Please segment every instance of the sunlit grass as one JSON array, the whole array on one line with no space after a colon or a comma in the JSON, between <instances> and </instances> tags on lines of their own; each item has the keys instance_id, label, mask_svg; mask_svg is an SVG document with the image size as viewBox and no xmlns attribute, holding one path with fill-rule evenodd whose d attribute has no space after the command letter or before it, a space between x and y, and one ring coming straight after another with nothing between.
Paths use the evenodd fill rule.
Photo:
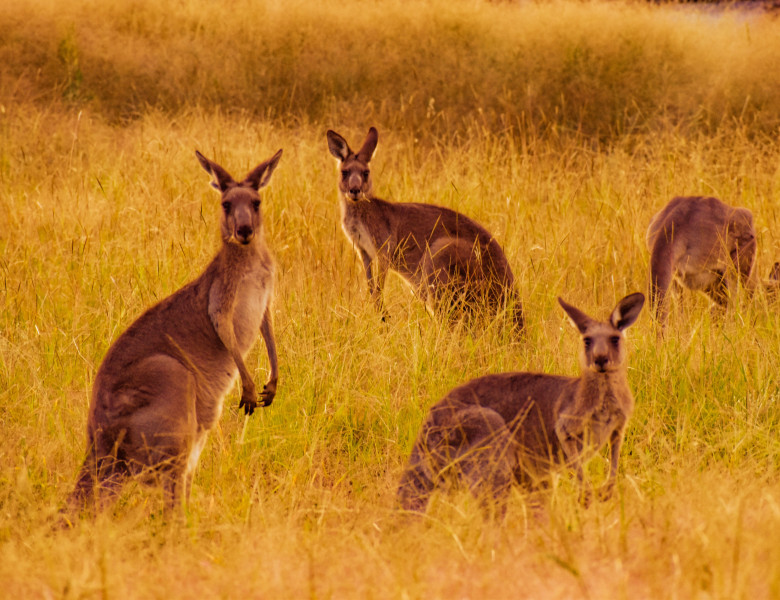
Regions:
<instances>
[{"instance_id":1,"label":"sunlit grass","mask_svg":"<svg viewBox=\"0 0 780 600\"><path fill-rule=\"evenodd\" d=\"M49 1L0 7L0 52L18 52L36 31L42 50L4 65L0 106L0 585L9 597L675 597L774 597L780 594L780 444L777 440L780 337L777 309L763 294L741 299L723 320L711 316L705 298L687 293L675 301L668 338L659 342L648 313L629 332L629 378L638 403L624 449L616 499L585 510L577 504L574 483L564 474L555 483L549 509L540 517L527 509L521 491L514 491L505 524L486 523L467 495L437 496L424 520L405 519L394 511L395 485L427 408L457 383L485 373L518 369L577 374L577 336L555 301L557 295L602 318L618 299L647 285L645 230L651 216L676 194L710 194L753 210L759 234L758 271L764 277L778 256L780 169L772 101L737 116L725 91L751 96L758 80L772 98L772 58L757 61L777 43L775 23L688 19L666 8L609 4L442 4L346 3L357 26L384 23L370 31L400 54L394 62L361 45L330 6L266 4L247 20L252 3L236 2L224 16L217 5L193 0L176 4L179 25L157 19L174 5L137 2L130 11L101 3L68 5L57 15ZM188 514L182 523L163 523L159 492L130 485L113 511L67 532L51 530L83 457L87 405L94 374L111 341L147 307L199 274L218 247L218 199L193 154L196 147L239 177L282 146L285 154L263 199L266 234L279 264L275 316L281 374L275 404L245 420L233 391L201 457ZM338 224L335 166L324 137L331 127L356 140L376 123L381 138L373 166L376 192L384 198L441 203L474 217L498 237L515 272L528 323L524 340L516 341L497 325L474 331L435 322L395 276L386 285L390 322L382 324L369 300L362 267ZM667 88L646 90L648 106L676 104L681 118L624 130L613 106L602 113L555 113L552 91L541 110L504 128L493 94L481 104L445 82L409 81L404 61L430 43L419 68L447 74L462 57L433 52L433 40L417 33L428 16L437 35L474 35L472 53L496 58L493 77L501 78L507 44L529 45L543 77L561 73L559 49L576 42L612 56L623 48L608 36L622 26L633 43L663 62L636 74L665 72ZM200 96L175 76L121 94L92 61L100 54L117 69L136 59L150 69L180 69L175 61L133 51L156 37L164 49L187 43L201 66L189 83L204 86ZM280 76L257 93L233 71L262 44L285 42L295 48L296 101L280 100L291 88ZM56 50L72 22L83 78L66 96ZM341 78L315 111L302 103L314 76ZM268 367L261 341L247 363L260 382ZM383 89L370 70L362 81L349 74L365 60L381 65ZM632 101L608 86L599 93L631 111ZM588 466L594 481L604 477L606 458L597 456ZM622 80L609 69L593 76L599 87ZM122 47L105 52L113 30L123 32ZM689 127L696 102L711 116ZM330 61L306 62L328 43ZM238 58L225 62L225 39L232 39ZM564 87L567 106L578 105L574 87ZM330 63L349 49L356 62ZM132 94L149 94L149 107ZM757 60L751 72L739 61Z\"/></svg>"}]
</instances>

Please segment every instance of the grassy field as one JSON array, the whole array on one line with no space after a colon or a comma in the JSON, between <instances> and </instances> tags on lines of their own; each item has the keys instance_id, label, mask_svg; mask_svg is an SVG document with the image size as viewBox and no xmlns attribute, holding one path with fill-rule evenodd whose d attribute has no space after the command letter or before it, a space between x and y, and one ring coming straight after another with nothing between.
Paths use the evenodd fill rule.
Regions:
<instances>
[{"instance_id":1,"label":"grassy field","mask_svg":"<svg viewBox=\"0 0 780 600\"><path fill-rule=\"evenodd\" d=\"M650 217L675 194L710 194L753 210L759 234L757 269L764 277L780 253L780 21L767 16L703 15L673 7L615 3L366 2L147 0L119 3L25 0L0 6L0 539L0 596L44 598L238 597L343 598L771 598L780 596L780 374L780 315L764 293L740 298L724 320L711 317L705 298L687 294L675 301L669 336L659 343L648 313L629 331L630 379L638 405L624 447L616 498L588 509L579 506L573 480L562 473L543 516L535 518L516 489L504 523L485 521L467 495L437 496L424 519L406 519L394 510L395 486L427 407L459 382L494 371L531 370L576 374L578 337L555 302L558 295L596 316L604 316L624 294L647 289L648 254L643 239ZM239 177L282 146L285 153L264 199L265 232L279 264L274 318L282 373L275 403L247 419L240 413L235 389L202 455L185 522L164 523L159 492L130 485L113 511L63 532L51 528L83 458L90 385L110 342L147 307L198 275L218 248L218 199L193 154L196 147ZM496 324L479 331L435 322L396 277L389 279L386 299L392 319L383 325L369 301L361 266L338 225L335 166L324 139L329 127L358 142L373 123L381 134L373 171L378 196L448 205L477 219L496 235L509 256L527 312L527 335L519 342ZM262 341L247 362L259 382L267 375ZM604 477L606 457L594 457L588 468L595 483Z\"/></svg>"}]
</instances>

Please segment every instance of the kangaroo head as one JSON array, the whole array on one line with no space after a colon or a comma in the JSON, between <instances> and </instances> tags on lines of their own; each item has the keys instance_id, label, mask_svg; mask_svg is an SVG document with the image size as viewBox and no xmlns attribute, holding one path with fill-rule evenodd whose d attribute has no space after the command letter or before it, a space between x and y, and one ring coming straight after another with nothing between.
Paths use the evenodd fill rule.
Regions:
<instances>
[{"instance_id":1,"label":"kangaroo head","mask_svg":"<svg viewBox=\"0 0 780 600\"><path fill-rule=\"evenodd\" d=\"M572 323L581 333L583 343L580 355L580 359L583 372L590 371L598 373L606 373L621 369L625 361L624 335L623 331L635 322L639 315L645 299L643 293L633 293L622 299L617 305L606 322L593 319L578 309L557 298L560 304L567 314Z\"/></svg>"},{"instance_id":2,"label":"kangaroo head","mask_svg":"<svg viewBox=\"0 0 780 600\"><path fill-rule=\"evenodd\" d=\"M333 130L328 130L327 135L328 146L332 155L339 160L340 177L339 182L339 190L348 200L357 201L370 198L372 190L372 183L369 165L377 146L378 140L378 133L375 127L371 127L361 148L357 153L353 152L344 138Z\"/></svg>"},{"instance_id":3,"label":"kangaroo head","mask_svg":"<svg viewBox=\"0 0 780 600\"><path fill-rule=\"evenodd\" d=\"M196 150L196 155L201 165L214 179L211 184L221 195L222 212L220 225L222 238L225 243L248 245L262 230L261 199L259 190L267 185L282 155L281 148L273 157L263 162L250 172L242 182L237 183L226 170L216 163L208 159Z\"/></svg>"}]
</instances>

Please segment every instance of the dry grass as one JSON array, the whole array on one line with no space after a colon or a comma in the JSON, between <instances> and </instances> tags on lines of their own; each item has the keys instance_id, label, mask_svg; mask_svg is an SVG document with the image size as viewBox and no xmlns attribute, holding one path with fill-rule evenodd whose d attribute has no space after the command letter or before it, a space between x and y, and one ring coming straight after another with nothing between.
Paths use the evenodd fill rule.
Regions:
<instances>
[{"instance_id":1,"label":"dry grass","mask_svg":"<svg viewBox=\"0 0 780 600\"><path fill-rule=\"evenodd\" d=\"M290 87L278 72L259 96L267 101L260 110L245 104L251 79L232 78L235 90L218 97L209 81L240 66L260 44L298 44L293 78L304 91L316 75L353 82L348 61L334 61L358 43L331 6L236 3L218 28L216 5L194 0L175 4L136 2L132 10L87 3L64 8L58 17L46 1L0 7L0 52L4 57L0 98L0 555L0 585L8 597L485 597L768 598L780 595L780 444L777 440L780 340L778 309L763 296L741 298L723 322L710 317L705 300L686 294L675 304L669 340L659 344L647 315L630 331L630 379L638 403L622 456L618 498L586 510L577 505L573 481L561 475L543 516L530 514L518 489L503 525L483 521L470 497L438 495L424 520L407 520L393 510L395 485L426 408L457 383L488 372L521 369L576 373L577 337L554 300L557 294L601 317L624 294L646 288L648 258L643 235L650 216L675 194L710 193L753 210L759 232L758 272L767 274L779 248L780 152L776 146L777 71L754 41L778 33L775 21L687 20L673 10L615 4L500 5L419 3L346 4L362 29L379 17L388 27L371 31L399 51L398 60L385 60L384 88L346 110L361 85L377 84L370 73L342 95L335 85L318 110L280 100ZM281 147L286 151L263 202L268 237L279 264L276 324L282 374L275 404L245 421L235 391L203 453L185 522L163 523L159 493L130 485L113 512L65 532L50 527L81 462L90 385L109 344L143 309L197 275L217 249L217 199L193 155L196 147L240 175ZM388 282L389 324L381 325L367 296L362 268L338 226L335 169L324 139L328 126L358 140L372 121L380 128L380 145L372 170L381 196L440 203L470 214L498 236L515 271L529 321L525 342L514 342L498 325L476 333L433 322L395 277ZM680 109L675 119L648 119L626 132L615 114L634 105L615 91L603 115L554 112L503 128L497 108L489 115L458 89L461 76L414 83L402 78L404 61L426 43L443 62L431 70L450 75L461 56L434 51L438 35L452 25L481 32L471 49L481 56L503 57L508 44L529 45L546 78L562 71L555 50L577 40L602 56L620 52L608 34L622 27L647 36L628 36L656 60L641 71L669 78L659 97ZM115 69L134 61L148 69L180 69L167 56L196 57L202 71L190 81L151 77L149 86L171 86L147 102L112 90L113 80L91 69L100 54ZM63 86L55 51L72 24L83 78L75 90ZM449 100L428 111L427 98L394 112L411 89L426 98L429 84ZM623 76L608 69L587 75L610 91ZM195 101L165 99L190 84L206 89ZM262 347L247 363L261 381L267 367ZM699 80L717 72L707 96L687 97ZM156 34L171 54L142 57ZM607 460L598 457L588 465L594 481L602 478ZM751 95L742 119L731 110L739 94ZM218 71L226 37L238 54ZM328 43L333 56L320 64L306 62ZM767 84L760 111L752 91L760 80ZM33 35L41 51L20 55ZM708 118L689 118L697 101ZM580 23L567 43L564 24ZM175 50L189 38L191 53ZM712 61L694 58L706 48ZM337 36L311 23L329 24Z\"/></svg>"}]
</instances>

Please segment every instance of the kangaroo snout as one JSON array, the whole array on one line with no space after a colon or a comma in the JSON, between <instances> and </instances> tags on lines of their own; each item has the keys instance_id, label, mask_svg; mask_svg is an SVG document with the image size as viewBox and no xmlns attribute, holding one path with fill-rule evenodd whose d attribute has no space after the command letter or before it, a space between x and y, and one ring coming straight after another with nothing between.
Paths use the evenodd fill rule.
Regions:
<instances>
[{"instance_id":1,"label":"kangaroo snout","mask_svg":"<svg viewBox=\"0 0 780 600\"><path fill-rule=\"evenodd\" d=\"M609 357L605 355L594 357L594 363L596 366L596 370L600 372L604 372L607 370L607 366L609 362Z\"/></svg>"},{"instance_id":2,"label":"kangaroo snout","mask_svg":"<svg viewBox=\"0 0 780 600\"><path fill-rule=\"evenodd\" d=\"M245 245L251 242L254 232L253 228L249 225L242 225L237 228L236 233L236 237L240 243Z\"/></svg>"}]
</instances>

